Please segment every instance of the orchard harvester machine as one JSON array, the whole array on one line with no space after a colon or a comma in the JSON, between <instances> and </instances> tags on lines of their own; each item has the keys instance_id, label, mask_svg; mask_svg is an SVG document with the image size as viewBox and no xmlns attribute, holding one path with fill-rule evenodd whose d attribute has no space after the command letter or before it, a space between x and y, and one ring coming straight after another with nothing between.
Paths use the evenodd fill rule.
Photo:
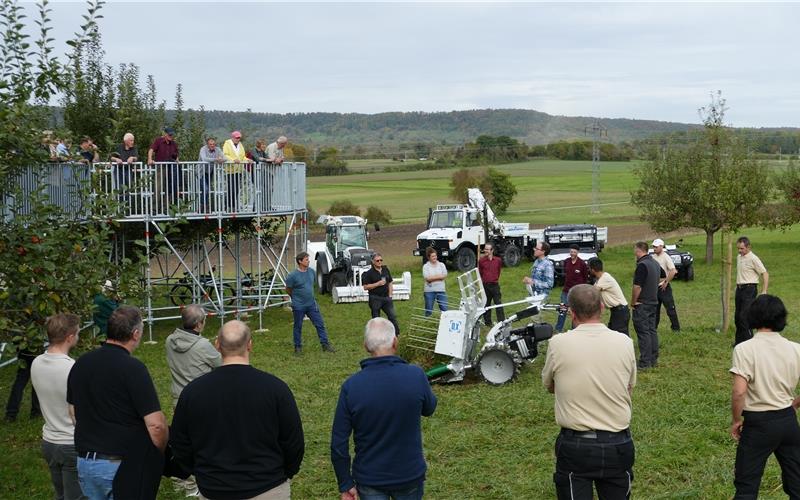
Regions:
<instances>
[{"instance_id":1,"label":"orchard harvester machine","mask_svg":"<svg viewBox=\"0 0 800 500\"><path fill-rule=\"evenodd\" d=\"M546 304L546 296L529 294L525 299L486 307L486 295L477 269L473 269L457 277L461 297L459 307L441 313L435 332L435 340L431 338L433 326L416 325L408 336L410 347L424 350L451 357L449 362L440 364L428 370L427 375L433 381L447 383L463 381L467 370L475 370L483 380L492 385L502 385L514 379L523 364L533 362L538 355L538 344L552 337L554 328L551 324L532 320L523 326L514 328L513 323L529 318L535 318L544 310L557 310L559 306ZM496 323L486 334L481 345L481 333L482 315L487 311L501 307L507 310L514 306L525 306L521 310Z\"/></svg>"}]
</instances>

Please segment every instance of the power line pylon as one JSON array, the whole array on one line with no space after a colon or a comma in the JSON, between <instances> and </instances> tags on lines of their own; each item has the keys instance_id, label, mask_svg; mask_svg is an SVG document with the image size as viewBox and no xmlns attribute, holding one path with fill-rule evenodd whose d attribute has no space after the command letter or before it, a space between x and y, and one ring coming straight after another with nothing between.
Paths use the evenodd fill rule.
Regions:
<instances>
[{"instance_id":1,"label":"power line pylon","mask_svg":"<svg viewBox=\"0 0 800 500\"><path fill-rule=\"evenodd\" d=\"M591 125L585 127L585 134L588 135L591 133L593 139L592 162L592 207L591 211L594 215L600 212L599 192L600 188L599 184L600 180L600 153L599 144L602 137L608 137L607 129L600 124L599 120L595 120Z\"/></svg>"}]
</instances>

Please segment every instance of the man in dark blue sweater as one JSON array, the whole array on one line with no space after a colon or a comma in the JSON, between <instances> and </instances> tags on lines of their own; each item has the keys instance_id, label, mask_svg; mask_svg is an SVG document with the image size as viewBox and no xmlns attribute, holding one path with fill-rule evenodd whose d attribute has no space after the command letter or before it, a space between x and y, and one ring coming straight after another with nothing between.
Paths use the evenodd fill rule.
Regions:
<instances>
[{"instance_id":1,"label":"man in dark blue sweater","mask_svg":"<svg viewBox=\"0 0 800 500\"><path fill-rule=\"evenodd\" d=\"M437 400L431 389L425 374L419 367L408 364L396 355L397 341L393 324L384 318L374 318L367 323L365 334L365 347L372 357L361 361L362 370L348 378L342 386L333 424L331 442L331 458L336 475L342 500L352 500L356 498L379 499L422 499L425 476L427 466L423 455L420 416L431 416L436 408ZM351 465L349 441L352 432L356 453Z\"/></svg>"},{"instance_id":2,"label":"man in dark blue sweater","mask_svg":"<svg viewBox=\"0 0 800 500\"><path fill-rule=\"evenodd\" d=\"M179 469L195 475L199 490L203 497L216 500L227 500L260 497L289 500L290 496L290 479L298 472L304 453L304 438L299 412L291 390L283 381L272 375L253 368L249 363L249 353L253 347L249 329L245 323L234 320L223 324L215 344L222 355L222 366L190 382L182 391L174 415L170 443Z\"/></svg>"}]
</instances>

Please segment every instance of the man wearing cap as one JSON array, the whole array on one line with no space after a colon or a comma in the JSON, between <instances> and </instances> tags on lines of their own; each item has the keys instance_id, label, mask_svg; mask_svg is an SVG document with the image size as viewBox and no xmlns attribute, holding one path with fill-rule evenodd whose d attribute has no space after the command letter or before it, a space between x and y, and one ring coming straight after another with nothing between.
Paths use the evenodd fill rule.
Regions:
<instances>
[{"instance_id":1,"label":"man wearing cap","mask_svg":"<svg viewBox=\"0 0 800 500\"><path fill-rule=\"evenodd\" d=\"M598 258L593 258L589 260L588 265L591 273L595 279L594 286L600 293L604 305L610 312L610 319L608 324L608 328L615 331L629 335L629 324L630 316L628 304L618 283L613 276L603 270L603 262Z\"/></svg>"},{"instance_id":2,"label":"man wearing cap","mask_svg":"<svg viewBox=\"0 0 800 500\"><path fill-rule=\"evenodd\" d=\"M735 346L753 337L747 318L747 310L756 297L760 276L763 281L761 294L766 294L768 289L769 275L761 260L751 251L751 244L748 237L744 236L737 239L738 254L737 259L737 282L735 297L735 323L736 327Z\"/></svg>"},{"instance_id":3,"label":"man wearing cap","mask_svg":"<svg viewBox=\"0 0 800 500\"><path fill-rule=\"evenodd\" d=\"M658 298L658 306L656 314L655 325L658 329L662 304L666 310L671 323L671 330L676 333L680 331L680 324L677 313L670 283L677 273L675 266L670 256L665 250L665 245L662 239L657 238L652 243L654 251L652 256L663 270L665 277L659 281Z\"/></svg>"},{"instance_id":4,"label":"man wearing cap","mask_svg":"<svg viewBox=\"0 0 800 500\"><path fill-rule=\"evenodd\" d=\"M573 286L580 284L587 284L589 276L589 269L585 262L578 256L580 248L577 244L572 244L569 251L570 257L564 261L564 284L560 299L561 304L566 304L569 291ZM557 332L562 332L566 318L566 311L562 308L559 312L558 319L555 328Z\"/></svg>"},{"instance_id":5,"label":"man wearing cap","mask_svg":"<svg viewBox=\"0 0 800 500\"><path fill-rule=\"evenodd\" d=\"M231 138L225 141L223 145L223 153L228 164L224 167L227 184L226 210L232 212L238 211L240 187L245 188L244 184L246 176L242 175L244 171L243 164L250 163L251 160L247 158L245 146L241 142L242 134L238 130L231 133Z\"/></svg>"},{"instance_id":6,"label":"man wearing cap","mask_svg":"<svg viewBox=\"0 0 800 500\"><path fill-rule=\"evenodd\" d=\"M179 164L179 147L174 139L175 131L172 127L165 127L162 135L154 140L149 149L147 163L152 166L156 163L168 163L169 165L156 166L155 177L155 188L156 194L155 203L160 204L156 208L156 213L165 213L169 206L178 202L178 195L181 183L181 174Z\"/></svg>"},{"instance_id":7,"label":"man wearing cap","mask_svg":"<svg viewBox=\"0 0 800 500\"><path fill-rule=\"evenodd\" d=\"M601 323L602 305L600 292L592 286L584 284L572 287L568 295L569 310L574 328L565 334L555 335L549 342L542 378L545 388L555 395L555 419L561 430L555 444L556 468L553 478L558 499L587 500L593 499L593 486L601 499L617 499L630 498L635 451L630 429L632 410L631 394L637 378L635 353L632 340L623 334L608 329Z\"/></svg>"},{"instance_id":8,"label":"man wearing cap","mask_svg":"<svg viewBox=\"0 0 800 500\"><path fill-rule=\"evenodd\" d=\"M282 164L284 160L284 150L285 146L288 142L288 139L284 136L280 136L275 142L271 143L267 147L267 152L268 162L276 164Z\"/></svg>"}]
</instances>

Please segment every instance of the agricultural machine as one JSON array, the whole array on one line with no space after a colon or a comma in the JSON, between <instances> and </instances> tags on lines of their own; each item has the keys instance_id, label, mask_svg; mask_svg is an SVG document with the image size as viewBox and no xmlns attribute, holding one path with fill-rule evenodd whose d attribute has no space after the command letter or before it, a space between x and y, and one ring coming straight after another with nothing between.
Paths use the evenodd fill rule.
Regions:
<instances>
[{"instance_id":1,"label":"agricultural machine","mask_svg":"<svg viewBox=\"0 0 800 500\"><path fill-rule=\"evenodd\" d=\"M318 218L317 223L326 225L325 242L307 242L307 248L310 258L310 266L316 273L318 288L321 294L330 293L334 303L364 302L368 301L368 292L363 289L362 274L370 269L372 258L375 252L369 249L368 242L367 220L357 216L337 216L323 215ZM409 300L411 292L411 272L404 272L400 279L394 276L393 287L393 300Z\"/></svg>"},{"instance_id":2,"label":"agricultural machine","mask_svg":"<svg viewBox=\"0 0 800 500\"><path fill-rule=\"evenodd\" d=\"M457 277L461 297L459 308L442 312L439 319L435 340L424 335L424 328L414 329L409 336L409 346L452 357L449 362L438 365L426 372L431 380L447 383L463 381L467 370L475 370L483 380L492 385L502 385L514 379L523 363L532 363L538 355L538 344L552 337L553 326L544 322L531 321L520 327L514 328L512 323L537 316L544 310L557 310L559 306L546 304L546 295L530 295L524 299L499 305L485 306L486 295L477 269L473 269ZM480 326L484 312L501 307L508 308L517 305L525 308L497 323L486 333L484 343L480 343Z\"/></svg>"}]
</instances>

